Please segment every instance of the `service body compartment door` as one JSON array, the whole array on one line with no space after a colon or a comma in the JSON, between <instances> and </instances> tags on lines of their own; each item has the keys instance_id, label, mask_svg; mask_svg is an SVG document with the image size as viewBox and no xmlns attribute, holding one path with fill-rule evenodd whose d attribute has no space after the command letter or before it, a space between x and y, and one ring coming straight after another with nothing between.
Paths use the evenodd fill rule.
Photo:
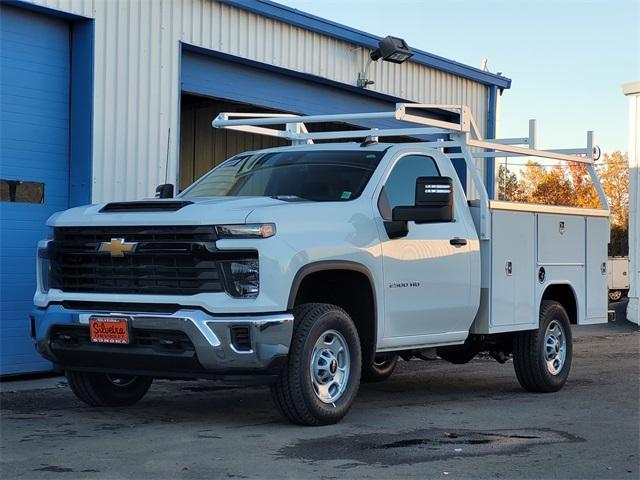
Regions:
<instances>
[{"instance_id":1,"label":"service body compartment door","mask_svg":"<svg viewBox=\"0 0 640 480\"><path fill-rule=\"evenodd\" d=\"M586 221L587 222L586 249L587 253L586 258L586 315L583 316L585 324L602 323L607 323L607 311L608 307L607 298L608 294L606 269L607 261L607 247L609 240L609 225L608 218L604 217L588 217Z\"/></svg>"},{"instance_id":2,"label":"service body compartment door","mask_svg":"<svg viewBox=\"0 0 640 480\"><path fill-rule=\"evenodd\" d=\"M583 265L585 257L585 217L556 214L538 214L538 263L543 266L556 265L571 265L578 266Z\"/></svg>"},{"instance_id":3,"label":"service body compartment door","mask_svg":"<svg viewBox=\"0 0 640 480\"><path fill-rule=\"evenodd\" d=\"M513 325L536 324L534 301L535 289L535 214L527 212L501 211L492 211L492 237L491 294L491 314L490 323L491 327L503 327Z\"/></svg>"}]
</instances>

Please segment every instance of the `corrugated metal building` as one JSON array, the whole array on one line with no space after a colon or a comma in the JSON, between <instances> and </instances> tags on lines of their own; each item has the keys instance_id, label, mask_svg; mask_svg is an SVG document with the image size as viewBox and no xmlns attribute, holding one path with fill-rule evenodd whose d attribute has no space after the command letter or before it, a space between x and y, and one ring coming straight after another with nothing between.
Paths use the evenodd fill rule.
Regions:
<instances>
[{"instance_id":1,"label":"corrugated metal building","mask_svg":"<svg viewBox=\"0 0 640 480\"><path fill-rule=\"evenodd\" d=\"M182 187L230 155L240 151L273 144L274 140L228 131L214 131L209 123L219 111L279 111L308 114L384 110L397 101L469 105L484 136L493 136L497 93L511 85L508 79L417 50L411 60L401 65L379 61L373 64L369 76L376 83L366 91L355 84L371 50L377 47L378 37L265 0L128 0L26 0L5 2L0 7L0 106L1 110L0 159L2 233L0 259L2 350L1 375L49 368L33 352L26 321L34 288L34 256L36 240L46 235L44 221L52 212L83 203L151 196L157 183L175 183ZM491 185L493 171L486 172Z\"/></svg>"}]
</instances>

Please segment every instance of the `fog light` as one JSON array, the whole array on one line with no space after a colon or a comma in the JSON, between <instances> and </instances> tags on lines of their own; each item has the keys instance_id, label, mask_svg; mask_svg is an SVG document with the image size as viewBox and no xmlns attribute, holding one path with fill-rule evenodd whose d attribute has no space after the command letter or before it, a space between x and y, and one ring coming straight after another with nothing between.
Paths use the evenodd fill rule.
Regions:
<instances>
[{"instance_id":1,"label":"fog light","mask_svg":"<svg viewBox=\"0 0 640 480\"><path fill-rule=\"evenodd\" d=\"M238 298L256 298L259 292L259 262L256 257L251 259L234 260L222 262L227 292L232 296Z\"/></svg>"}]
</instances>

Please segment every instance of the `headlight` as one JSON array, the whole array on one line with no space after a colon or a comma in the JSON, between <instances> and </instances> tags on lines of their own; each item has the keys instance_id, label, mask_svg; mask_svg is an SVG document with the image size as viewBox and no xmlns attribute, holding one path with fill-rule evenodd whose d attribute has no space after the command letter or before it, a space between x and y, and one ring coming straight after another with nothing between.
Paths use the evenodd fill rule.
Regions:
<instances>
[{"instance_id":1,"label":"headlight","mask_svg":"<svg viewBox=\"0 0 640 480\"><path fill-rule=\"evenodd\" d=\"M259 262L258 258L250 258L248 259L229 260L221 262L226 285L227 292L232 296L238 298L256 298L259 292Z\"/></svg>"},{"instance_id":2,"label":"headlight","mask_svg":"<svg viewBox=\"0 0 640 480\"><path fill-rule=\"evenodd\" d=\"M49 241L43 241L38 243L37 256L37 273L39 284L39 288L42 293L47 293L49 289L50 263L49 258L48 245Z\"/></svg>"},{"instance_id":3,"label":"headlight","mask_svg":"<svg viewBox=\"0 0 640 480\"><path fill-rule=\"evenodd\" d=\"M216 230L217 234L220 239L231 238L268 238L275 235L276 231L276 225L271 223L267 223L265 224L248 224L226 225L220 225L216 226Z\"/></svg>"}]
</instances>

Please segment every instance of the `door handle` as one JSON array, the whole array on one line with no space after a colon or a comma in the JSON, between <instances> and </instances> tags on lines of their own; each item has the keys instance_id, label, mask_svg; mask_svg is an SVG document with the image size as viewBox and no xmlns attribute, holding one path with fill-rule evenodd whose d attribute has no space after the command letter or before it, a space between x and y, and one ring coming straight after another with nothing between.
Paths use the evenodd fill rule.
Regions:
<instances>
[{"instance_id":1,"label":"door handle","mask_svg":"<svg viewBox=\"0 0 640 480\"><path fill-rule=\"evenodd\" d=\"M467 245L467 240L462 238L461 238L456 237L449 240L449 243L454 246L459 247L466 245Z\"/></svg>"}]
</instances>

